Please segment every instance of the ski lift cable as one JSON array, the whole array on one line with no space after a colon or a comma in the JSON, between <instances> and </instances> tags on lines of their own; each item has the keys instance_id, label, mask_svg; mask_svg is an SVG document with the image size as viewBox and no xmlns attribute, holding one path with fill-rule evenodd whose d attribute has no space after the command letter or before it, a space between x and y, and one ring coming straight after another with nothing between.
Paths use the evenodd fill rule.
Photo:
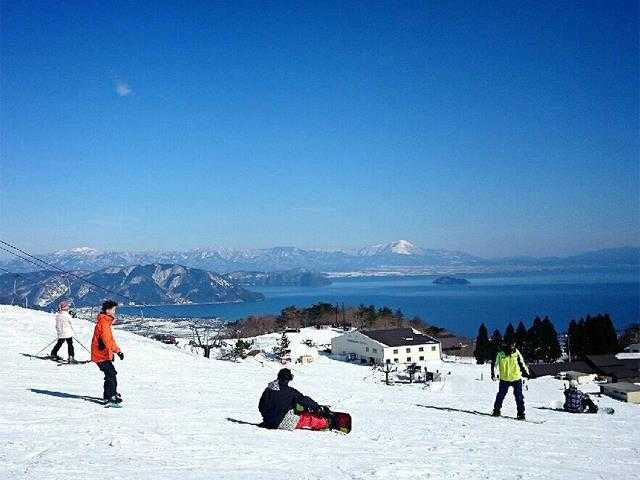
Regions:
<instances>
[{"instance_id":1,"label":"ski lift cable","mask_svg":"<svg viewBox=\"0 0 640 480\"><path fill-rule=\"evenodd\" d=\"M0 249L40 268L43 268L32 260L35 260L64 274L70 276L72 276L85 283L91 285L104 291L132 302L136 302L132 298L124 294L109 289L86 279L72 272L67 271L55 265L45 261L7 242L0 239L0 243L9 247L24 255L21 255L4 247L0 246Z\"/></svg>"}]
</instances>

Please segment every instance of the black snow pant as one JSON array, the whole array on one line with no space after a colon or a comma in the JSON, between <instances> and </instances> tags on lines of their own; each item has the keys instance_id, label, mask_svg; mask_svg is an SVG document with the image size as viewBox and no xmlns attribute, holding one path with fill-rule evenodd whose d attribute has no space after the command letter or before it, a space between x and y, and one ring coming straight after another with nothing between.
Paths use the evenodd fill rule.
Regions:
<instances>
[{"instance_id":1,"label":"black snow pant","mask_svg":"<svg viewBox=\"0 0 640 480\"><path fill-rule=\"evenodd\" d=\"M111 361L104 361L97 364L99 368L104 374L104 384L103 399L109 399L117 394L117 372Z\"/></svg>"},{"instance_id":2,"label":"black snow pant","mask_svg":"<svg viewBox=\"0 0 640 480\"><path fill-rule=\"evenodd\" d=\"M525 412L525 408L523 392L523 384L522 380L517 380L511 382L500 380L499 385L499 390L494 403L494 413L499 413L501 409L505 397L510 387L513 387L517 408L517 412L518 416L524 416Z\"/></svg>"},{"instance_id":3,"label":"black snow pant","mask_svg":"<svg viewBox=\"0 0 640 480\"><path fill-rule=\"evenodd\" d=\"M71 338L59 338L51 353L51 357L56 357L60 348L65 342L67 343L68 353L69 357L74 357L74 351L73 338L69 337Z\"/></svg>"},{"instance_id":4,"label":"black snow pant","mask_svg":"<svg viewBox=\"0 0 640 480\"><path fill-rule=\"evenodd\" d=\"M583 408L586 413L597 413L598 411L598 407L589 397L585 397L582 402Z\"/></svg>"}]
</instances>

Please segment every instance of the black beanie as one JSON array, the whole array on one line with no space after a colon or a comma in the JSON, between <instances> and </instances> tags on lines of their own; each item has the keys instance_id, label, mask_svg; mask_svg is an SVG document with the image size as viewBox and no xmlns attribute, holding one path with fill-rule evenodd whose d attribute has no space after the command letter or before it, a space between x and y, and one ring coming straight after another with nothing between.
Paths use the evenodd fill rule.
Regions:
<instances>
[{"instance_id":1,"label":"black beanie","mask_svg":"<svg viewBox=\"0 0 640 480\"><path fill-rule=\"evenodd\" d=\"M293 380L293 376L291 372L288 368L283 368L278 372L278 376L277 377L279 381L284 382L288 382L292 380Z\"/></svg>"}]
</instances>

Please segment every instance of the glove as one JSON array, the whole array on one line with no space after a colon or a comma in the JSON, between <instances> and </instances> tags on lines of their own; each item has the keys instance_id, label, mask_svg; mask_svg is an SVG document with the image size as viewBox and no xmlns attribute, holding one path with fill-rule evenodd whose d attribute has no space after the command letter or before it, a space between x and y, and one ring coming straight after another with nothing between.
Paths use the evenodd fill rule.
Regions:
<instances>
[{"instance_id":1,"label":"glove","mask_svg":"<svg viewBox=\"0 0 640 480\"><path fill-rule=\"evenodd\" d=\"M496 377L494 373L492 373L491 376L491 380L494 381L496 380Z\"/></svg>"},{"instance_id":2,"label":"glove","mask_svg":"<svg viewBox=\"0 0 640 480\"><path fill-rule=\"evenodd\" d=\"M120 359L120 360L124 360L124 356L123 352L118 352L117 354Z\"/></svg>"}]
</instances>

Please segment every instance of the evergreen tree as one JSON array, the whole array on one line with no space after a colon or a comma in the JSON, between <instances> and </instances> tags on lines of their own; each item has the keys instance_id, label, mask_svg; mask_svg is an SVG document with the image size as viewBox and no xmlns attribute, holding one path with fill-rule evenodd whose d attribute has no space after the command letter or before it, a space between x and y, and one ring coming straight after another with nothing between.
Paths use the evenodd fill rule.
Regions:
<instances>
[{"instance_id":1,"label":"evergreen tree","mask_svg":"<svg viewBox=\"0 0 640 480\"><path fill-rule=\"evenodd\" d=\"M556 330L553 324L549 318L545 316L541 324L541 339L542 343L541 346L540 359L547 363L551 363L556 361L561 357L562 353L558 339Z\"/></svg>"},{"instance_id":2,"label":"evergreen tree","mask_svg":"<svg viewBox=\"0 0 640 480\"><path fill-rule=\"evenodd\" d=\"M243 340L243 339L239 338L234 346L233 353L234 358L245 358L247 351L253 344L253 342Z\"/></svg>"},{"instance_id":3,"label":"evergreen tree","mask_svg":"<svg viewBox=\"0 0 640 480\"><path fill-rule=\"evenodd\" d=\"M610 354L619 352L620 348L615 328L608 314L600 314L593 316L587 315L584 319L580 319L578 322L572 321L569 326L568 336L569 348L571 352L572 359L583 359L587 355Z\"/></svg>"},{"instance_id":4,"label":"evergreen tree","mask_svg":"<svg viewBox=\"0 0 640 480\"><path fill-rule=\"evenodd\" d=\"M491 346L488 334L488 330L484 323L482 323L479 328L478 333L475 344L474 355L478 364L482 364L489 360L490 360L490 356Z\"/></svg>"},{"instance_id":5,"label":"evergreen tree","mask_svg":"<svg viewBox=\"0 0 640 480\"><path fill-rule=\"evenodd\" d=\"M538 362L543 358L544 342L544 335L541 318L536 316L530 328L527 333L528 360L534 362Z\"/></svg>"},{"instance_id":6,"label":"evergreen tree","mask_svg":"<svg viewBox=\"0 0 640 480\"><path fill-rule=\"evenodd\" d=\"M506 345L507 344L515 341L515 330L511 322L507 325L503 339Z\"/></svg>"},{"instance_id":7,"label":"evergreen tree","mask_svg":"<svg viewBox=\"0 0 640 480\"><path fill-rule=\"evenodd\" d=\"M609 314L601 315L602 335L602 347L603 353L618 353L620 349L616 330L610 317Z\"/></svg>"},{"instance_id":8,"label":"evergreen tree","mask_svg":"<svg viewBox=\"0 0 640 480\"><path fill-rule=\"evenodd\" d=\"M283 333L277 344L273 349L274 355L280 360L284 359L289 355L291 351L289 347L290 343L286 334L287 333Z\"/></svg>"},{"instance_id":9,"label":"evergreen tree","mask_svg":"<svg viewBox=\"0 0 640 480\"><path fill-rule=\"evenodd\" d=\"M503 341L501 332L497 328L493 333L491 337L490 344L491 344L490 351L490 360L494 360L498 352L502 350Z\"/></svg>"},{"instance_id":10,"label":"evergreen tree","mask_svg":"<svg viewBox=\"0 0 640 480\"><path fill-rule=\"evenodd\" d=\"M527 330L523 322L521 320L516 328L514 338L515 338L516 348L522 353L525 358L529 358L529 355L527 343Z\"/></svg>"}]
</instances>

